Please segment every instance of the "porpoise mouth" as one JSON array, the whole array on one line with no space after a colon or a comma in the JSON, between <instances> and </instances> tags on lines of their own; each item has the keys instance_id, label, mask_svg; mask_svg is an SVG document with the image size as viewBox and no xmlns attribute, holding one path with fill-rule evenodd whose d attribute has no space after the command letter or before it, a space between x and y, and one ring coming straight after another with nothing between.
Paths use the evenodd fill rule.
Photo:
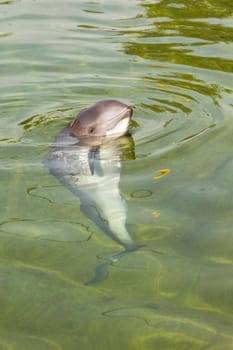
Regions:
<instances>
[{"instance_id":1,"label":"porpoise mouth","mask_svg":"<svg viewBox=\"0 0 233 350\"><path fill-rule=\"evenodd\" d=\"M105 136L117 137L122 136L128 131L129 124L132 116L132 110L130 107L126 107L125 109L121 111L118 115L116 115L110 120L106 123L111 123L112 125L106 133ZM115 124L114 122L115 119ZM115 125L112 124L114 123Z\"/></svg>"}]
</instances>

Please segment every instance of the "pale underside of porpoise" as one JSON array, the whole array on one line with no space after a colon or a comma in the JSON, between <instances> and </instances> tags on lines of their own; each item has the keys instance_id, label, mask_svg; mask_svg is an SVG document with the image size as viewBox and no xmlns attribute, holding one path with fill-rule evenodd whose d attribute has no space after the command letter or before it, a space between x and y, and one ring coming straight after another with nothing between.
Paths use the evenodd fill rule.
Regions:
<instances>
[{"instance_id":1,"label":"pale underside of porpoise","mask_svg":"<svg viewBox=\"0 0 233 350\"><path fill-rule=\"evenodd\" d=\"M90 284L98 281L104 278L107 274L107 267L129 252L137 250L140 246L131 237L126 227L127 211L127 205L121 195L119 187L121 166L121 155L122 151L119 145L119 139L127 133L132 114L132 109L123 103L115 100L104 100L80 112L73 122L59 133L52 144L49 157L46 164L52 174L65 186L80 199L80 207L87 217L93 221L97 226L114 240L125 248L124 251L110 257L107 261L96 268L96 276L85 284Z\"/></svg>"}]
</instances>

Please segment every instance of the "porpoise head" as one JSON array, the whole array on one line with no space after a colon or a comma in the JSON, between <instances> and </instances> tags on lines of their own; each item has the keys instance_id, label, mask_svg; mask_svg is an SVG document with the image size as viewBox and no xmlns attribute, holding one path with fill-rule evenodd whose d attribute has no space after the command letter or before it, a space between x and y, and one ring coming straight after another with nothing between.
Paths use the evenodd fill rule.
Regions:
<instances>
[{"instance_id":1,"label":"porpoise head","mask_svg":"<svg viewBox=\"0 0 233 350\"><path fill-rule=\"evenodd\" d=\"M71 130L71 136L76 137L85 143L101 143L106 138L117 138L126 134L128 129L132 114L132 109L125 104L116 100L103 100L84 110L80 112L70 126Z\"/></svg>"}]
</instances>

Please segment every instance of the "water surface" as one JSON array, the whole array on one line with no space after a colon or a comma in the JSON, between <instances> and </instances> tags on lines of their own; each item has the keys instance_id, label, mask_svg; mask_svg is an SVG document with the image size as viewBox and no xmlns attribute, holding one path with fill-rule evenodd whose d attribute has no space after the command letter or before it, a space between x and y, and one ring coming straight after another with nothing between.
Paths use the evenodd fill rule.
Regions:
<instances>
[{"instance_id":1,"label":"water surface","mask_svg":"<svg viewBox=\"0 0 233 350\"><path fill-rule=\"evenodd\" d=\"M1 208L0 237L1 241L0 268L1 289L0 294L0 349L162 349L233 350L232 246L233 206L232 110L233 72L233 6L230 0L198 1L166 0L156 1L71 1L0 1L0 84ZM81 109L103 98L116 98L130 104L134 109L134 122L132 126L135 157L127 156L122 163L121 191L128 204L128 229L133 238L145 247L112 265L106 280L92 286L85 286L85 281L93 277L96 266L112 254L120 251L121 247L100 231L80 212L79 200L57 182L43 165L54 137Z\"/></svg>"}]
</instances>

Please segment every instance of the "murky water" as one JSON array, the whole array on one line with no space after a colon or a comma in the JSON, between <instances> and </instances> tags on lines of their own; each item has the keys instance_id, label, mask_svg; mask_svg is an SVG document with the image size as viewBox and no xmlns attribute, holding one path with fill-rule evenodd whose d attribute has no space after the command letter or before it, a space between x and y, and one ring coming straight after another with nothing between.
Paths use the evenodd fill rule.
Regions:
<instances>
[{"instance_id":1,"label":"murky water","mask_svg":"<svg viewBox=\"0 0 233 350\"><path fill-rule=\"evenodd\" d=\"M233 208L232 106L233 76L233 5L231 0L195 1L106 1L37 1L24 0L20 1L0 1L0 105L1 187L0 260L0 349L94 349L233 350L233 288L232 284ZM134 122L131 129L135 145L122 163L121 191L128 204L128 229L133 238L145 247L127 256L109 267L109 276L98 284L86 286L84 282L93 277L96 267L122 248L99 230L80 211L78 198L58 183L43 165L54 137L81 109L103 98L117 98L134 107Z\"/></svg>"}]
</instances>

